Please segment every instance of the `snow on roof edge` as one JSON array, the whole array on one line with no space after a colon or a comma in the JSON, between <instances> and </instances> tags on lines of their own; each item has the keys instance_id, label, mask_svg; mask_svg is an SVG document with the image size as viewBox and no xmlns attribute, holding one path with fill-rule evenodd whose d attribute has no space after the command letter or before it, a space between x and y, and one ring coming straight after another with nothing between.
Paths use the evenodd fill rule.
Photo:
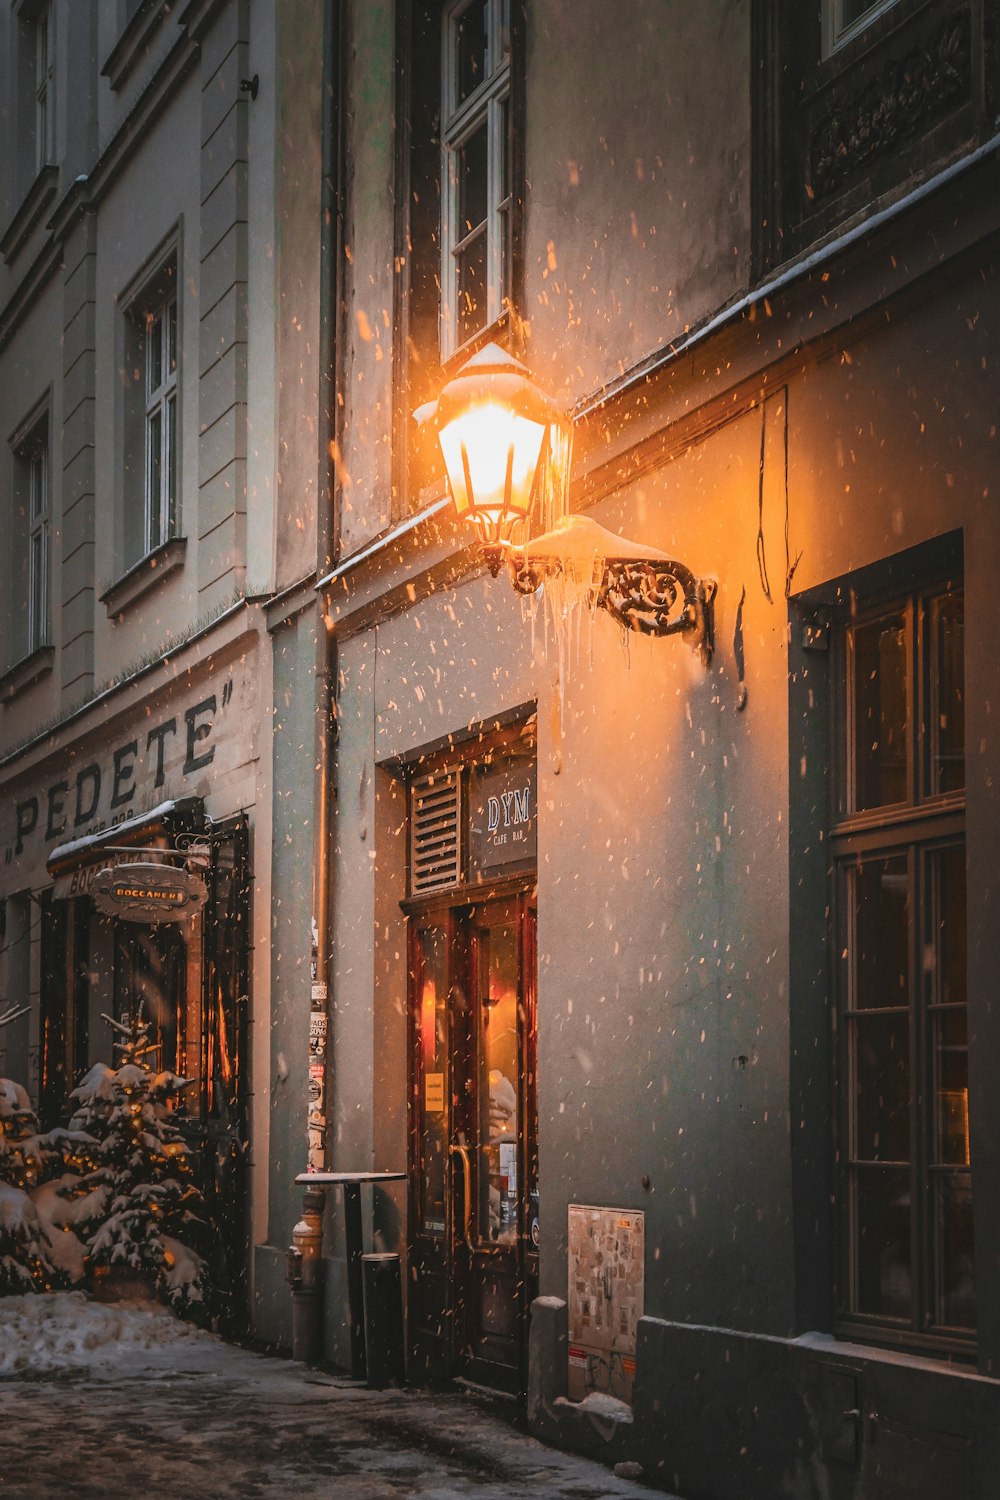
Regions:
<instances>
[{"instance_id":1,"label":"snow on roof edge","mask_svg":"<svg viewBox=\"0 0 1000 1500\"><path fill-rule=\"evenodd\" d=\"M135 831L143 826L161 821L178 809L178 799L170 799L159 804L150 810L81 837L56 846L49 854L46 861L46 867L51 872L53 865L91 849L115 842L120 835Z\"/></svg>"}]
</instances>

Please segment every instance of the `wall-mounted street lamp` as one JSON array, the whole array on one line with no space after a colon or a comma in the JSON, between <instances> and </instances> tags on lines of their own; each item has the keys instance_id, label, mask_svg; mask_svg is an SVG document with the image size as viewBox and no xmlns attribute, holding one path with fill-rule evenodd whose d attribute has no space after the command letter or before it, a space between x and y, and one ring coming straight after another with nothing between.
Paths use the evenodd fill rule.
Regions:
<instances>
[{"instance_id":1,"label":"wall-mounted street lamp","mask_svg":"<svg viewBox=\"0 0 1000 1500\"><path fill-rule=\"evenodd\" d=\"M565 514L539 535L528 537L528 522L546 485L552 486L554 465L563 464L568 472L555 476L557 482L568 482L570 424L533 382L526 367L492 342L476 352L445 385L437 401L416 411L417 422L433 420L443 454L452 498L458 515L476 525L484 558L495 578L505 563L513 586L522 594L569 577L595 590L594 602L608 611L623 627L653 636L683 635L708 663L712 650L712 602L716 589L715 581L697 578L689 568L656 549L612 533L588 517Z\"/></svg>"}]
</instances>

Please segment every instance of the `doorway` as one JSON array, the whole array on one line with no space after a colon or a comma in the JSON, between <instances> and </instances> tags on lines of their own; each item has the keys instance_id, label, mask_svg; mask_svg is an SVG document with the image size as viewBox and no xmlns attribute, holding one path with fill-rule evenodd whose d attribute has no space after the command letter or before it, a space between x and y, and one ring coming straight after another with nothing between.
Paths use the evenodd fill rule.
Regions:
<instances>
[{"instance_id":1,"label":"doorway","mask_svg":"<svg viewBox=\"0 0 1000 1500\"><path fill-rule=\"evenodd\" d=\"M102 1020L113 1015L118 1021L140 1001L151 1027L151 1067L177 1073L191 1081L176 1101L176 1122L196 1156L198 1178L213 1226L210 1273L224 1331L239 1337L249 1326L250 1213L248 1164L250 1085L248 1074L251 904L250 829L246 813L207 822L200 814L185 826L142 825L128 833L109 831L117 846L110 853L97 844L86 849L91 861L53 870L57 891L43 893L40 986L41 1042L39 1065L39 1100L46 1126L67 1122L74 1106L69 1091L92 1063L114 1061L113 1038ZM97 911L88 893L90 878L115 855L128 858L134 843L136 854L187 856L208 887L206 905L187 922L150 924L120 921ZM60 880L70 887L63 898L57 890Z\"/></svg>"},{"instance_id":2,"label":"doorway","mask_svg":"<svg viewBox=\"0 0 1000 1500\"><path fill-rule=\"evenodd\" d=\"M522 882L478 900L458 899L411 914L409 944L410 1090L410 1365L418 1379L466 1378L501 1391L520 1394L525 1389L527 1325L530 1304L537 1291L536 911L533 883Z\"/></svg>"}]
</instances>

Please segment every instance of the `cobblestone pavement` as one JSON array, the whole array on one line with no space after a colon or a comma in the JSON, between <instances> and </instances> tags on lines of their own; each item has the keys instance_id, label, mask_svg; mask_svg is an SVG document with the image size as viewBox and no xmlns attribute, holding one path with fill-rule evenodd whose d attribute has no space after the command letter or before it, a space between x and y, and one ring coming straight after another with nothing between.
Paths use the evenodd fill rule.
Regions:
<instances>
[{"instance_id":1,"label":"cobblestone pavement","mask_svg":"<svg viewBox=\"0 0 1000 1500\"><path fill-rule=\"evenodd\" d=\"M291 1363L207 1340L194 1347L127 1356L112 1370L70 1370L44 1376L0 1380L0 1500L139 1500L162 1495L174 1500L359 1500L453 1500L474 1495L486 1500L664 1500L663 1492L615 1475L609 1469L546 1447L519 1431L501 1406L467 1392L368 1391L347 1381Z\"/></svg>"}]
</instances>

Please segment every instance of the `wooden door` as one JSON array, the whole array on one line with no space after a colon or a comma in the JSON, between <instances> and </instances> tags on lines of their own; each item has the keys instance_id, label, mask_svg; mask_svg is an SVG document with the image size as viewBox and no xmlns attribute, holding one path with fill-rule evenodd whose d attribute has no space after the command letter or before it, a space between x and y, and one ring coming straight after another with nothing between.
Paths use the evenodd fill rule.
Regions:
<instances>
[{"instance_id":1,"label":"wooden door","mask_svg":"<svg viewBox=\"0 0 1000 1500\"><path fill-rule=\"evenodd\" d=\"M532 1199L536 1191L535 992L534 914L525 894L454 909L435 919L414 922L411 955L411 1004L413 1053L411 1135L411 1329L416 1368L429 1377L463 1375L498 1389L517 1392L524 1387L528 1311L538 1275L531 1235Z\"/></svg>"}]
</instances>

